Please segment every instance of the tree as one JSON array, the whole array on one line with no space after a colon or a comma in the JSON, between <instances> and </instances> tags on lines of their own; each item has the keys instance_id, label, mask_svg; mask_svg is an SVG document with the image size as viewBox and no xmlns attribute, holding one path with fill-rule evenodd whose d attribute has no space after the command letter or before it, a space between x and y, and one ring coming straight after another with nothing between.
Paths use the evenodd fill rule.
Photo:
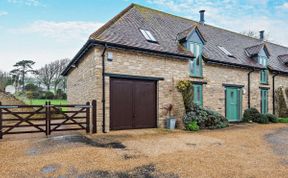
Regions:
<instances>
[{"instance_id":1,"label":"tree","mask_svg":"<svg viewBox=\"0 0 288 178\"><path fill-rule=\"evenodd\" d=\"M249 31L245 31L241 32L241 34L254 38L259 39L259 32L254 31L250 30ZM270 35L268 32L265 36L265 41L270 41Z\"/></svg>"},{"instance_id":2,"label":"tree","mask_svg":"<svg viewBox=\"0 0 288 178\"><path fill-rule=\"evenodd\" d=\"M63 60L58 60L54 62L57 67L55 68L57 68L55 76L53 81L54 89L54 93L58 92L57 91L60 87L60 85L63 90L67 89L66 88L66 78L61 75L62 72L66 67L70 61L69 59L61 59Z\"/></svg>"},{"instance_id":3,"label":"tree","mask_svg":"<svg viewBox=\"0 0 288 178\"><path fill-rule=\"evenodd\" d=\"M53 80L55 76L57 71L57 66L53 63L49 63L51 64L47 64L43 67L38 70L37 71L37 75L36 73L37 80L41 83L46 86L47 91L51 91L50 90L52 83Z\"/></svg>"},{"instance_id":4,"label":"tree","mask_svg":"<svg viewBox=\"0 0 288 178\"><path fill-rule=\"evenodd\" d=\"M33 66L35 63L34 61L30 60L23 60L18 62L12 67L16 68L14 69L9 73L13 76L13 78L18 81L17 82L18 84L20 79L22 86L22 90L24 90L25 86L25 78L26 74L30 73L34 73L37 71L33 70Z\"/></svg>"},{"instance_id":5,"label":"tree","mask_svg":"<svg viewBox=\"0 0 288 178\"><path fill-rule=\"evenodd\" d=\"M4 72L0 71L0 90L4 91L6 86L9 85L13 84L12 78L9 74L9 73Z\"/></svg>"}]
</instances>

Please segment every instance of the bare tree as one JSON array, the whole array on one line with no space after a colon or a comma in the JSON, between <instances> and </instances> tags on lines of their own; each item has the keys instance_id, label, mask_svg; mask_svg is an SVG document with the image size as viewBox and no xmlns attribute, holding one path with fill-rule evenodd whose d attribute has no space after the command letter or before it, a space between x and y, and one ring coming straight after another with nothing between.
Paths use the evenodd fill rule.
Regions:
<instances>
[{"instance_id":1,"label":"bare tree","mask_svg":"<svg viewBox=\"0 0 288 178\"><path fill-rule=\"evenodd\" d=\"M44 85L45 85L45 86L47 90L47 91L51 91L50 90L52 83L53 80L55 76L57 71L57 66L53 63L49 63L51 64L47 64L43 67L38 70L37 71L36 77L39 82L40 83Z\"/></svg>"},{"instance_id":2,"label":"bare tree","mask_svg":"<svg viewBox=\"0 0 288 178\"><path fill-rule=\"evenodd\" d=\"M53 87L54 93L56 93L58 88L59 88L61 85L64 90L63 86L67 82L64 80L66 80L61 74L64 69L68 64L70 60L68 59L64 59L60 60L57 60L46 65L38 70L36 75L38 82L46 86L46 88L49 92L52 87Z\"/></svg>"},{"instance_id":3,"label":"bare tree","mask_svg":"<svg viewBox=\"0 0 288 178\"><path fill-rule=\"evenodd\" d=\"M246 31L241 32L241 34L254 38L259 39L259 32L254 31L250 30ZM268 32L265 36L265 41L270 41L270 35Z\"/></svg>"},{"instance_id":4,"label":"bare tree","mask_svg":"<svg viewBox=\"0 0 288 178\"><path fill-rule=\"evenodd\" d=\"M9 85L10 85L14 82L12 82L12 78L9 74L9 73L1 71L0 72L0 92L1 90L4 91L6 86Z\"/></svg>"},{"instance_id":5,"label":"bare tree","mask_svg":"<svg viewBox=\"0 0 288 178\"><path fill-rule=\"evenodd\" d=\"M59 87L63 88L64 91L66 87L66 78L61 75L62 72L66 67L70 61L69 59L60 59L62 60L58 60L53 63L56 65L56 73L53 81L54 91L56 93L57 89L61 88Z\"/></svg>"}]
</instances>

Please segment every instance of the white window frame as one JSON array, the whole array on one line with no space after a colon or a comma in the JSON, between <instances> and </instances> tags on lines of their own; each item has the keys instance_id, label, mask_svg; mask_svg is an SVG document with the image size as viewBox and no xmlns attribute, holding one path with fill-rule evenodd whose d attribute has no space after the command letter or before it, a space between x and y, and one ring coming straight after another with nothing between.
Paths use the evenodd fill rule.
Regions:
<instances>
[{"instance_id":1,"label":"white window frame","mask_svg":"<svg viewBox=\"0 0 288 178\"><path fill-rule=\"evenodd\" d=\"M140 29L140 31L145 38L146 40L154 42L158 42L157 41L150 31L146 30Z\"/></svg>"},{"instance_id":2,"label":"white window frame","mask_svg":"<svg viewBox=\"0 0 288 178\"><path fill-rule=\"evenodd\" d=\"M228 56L230 57L234 57L234 55L230 53L227 49L222 46L218 46L218 48Z\"/></svg>"}]
</instances>

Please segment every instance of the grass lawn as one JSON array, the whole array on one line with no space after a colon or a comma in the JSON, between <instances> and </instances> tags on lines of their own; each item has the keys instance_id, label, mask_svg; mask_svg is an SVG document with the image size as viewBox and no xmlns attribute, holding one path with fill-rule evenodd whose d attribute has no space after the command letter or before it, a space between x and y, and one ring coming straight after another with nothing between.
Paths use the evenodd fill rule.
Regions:
<instances>
[{"instance_id":1,"label":"grass lawn","mask_svg":"<svg viewBox=\"0 0 288 178\"><path fill-rule=\"evenodd\" d=\"M23 101L27 104L32 105L44 105L46 101L50 101L52 105L65 105L67 104L67 100L50 100L46 99L48 100L44 99L34 99L30 100L27 100Z\"/></svg>"},{"instance_id":2,"label":"grass lawn","mask_svg":"<svg viewBox=\"0 0 288 178\"><path fill-rule=\"evenodd\" d=\"M281 123L288 123L288 118L279 118L278 122Z\"/></svg>"}]
</instances>

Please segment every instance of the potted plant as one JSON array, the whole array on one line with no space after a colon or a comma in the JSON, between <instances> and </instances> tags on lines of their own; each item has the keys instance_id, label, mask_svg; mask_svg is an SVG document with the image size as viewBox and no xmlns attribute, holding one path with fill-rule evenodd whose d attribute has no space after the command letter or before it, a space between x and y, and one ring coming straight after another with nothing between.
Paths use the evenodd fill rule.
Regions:
<instances>
[{"instance_id":1,"label":"potted plant","mask_svg":"<svg viewBox=\"0 0 288 178\"><path fill-rule=\"evenodd\" d=\"M172 130L175 129L176 123L176 119L173 115L172 117L171 111L172 113L173 105L171 104L169 104L164 107L164 108L168 113L167 124L167 128Z\"/></svg>"}]
</instances>

